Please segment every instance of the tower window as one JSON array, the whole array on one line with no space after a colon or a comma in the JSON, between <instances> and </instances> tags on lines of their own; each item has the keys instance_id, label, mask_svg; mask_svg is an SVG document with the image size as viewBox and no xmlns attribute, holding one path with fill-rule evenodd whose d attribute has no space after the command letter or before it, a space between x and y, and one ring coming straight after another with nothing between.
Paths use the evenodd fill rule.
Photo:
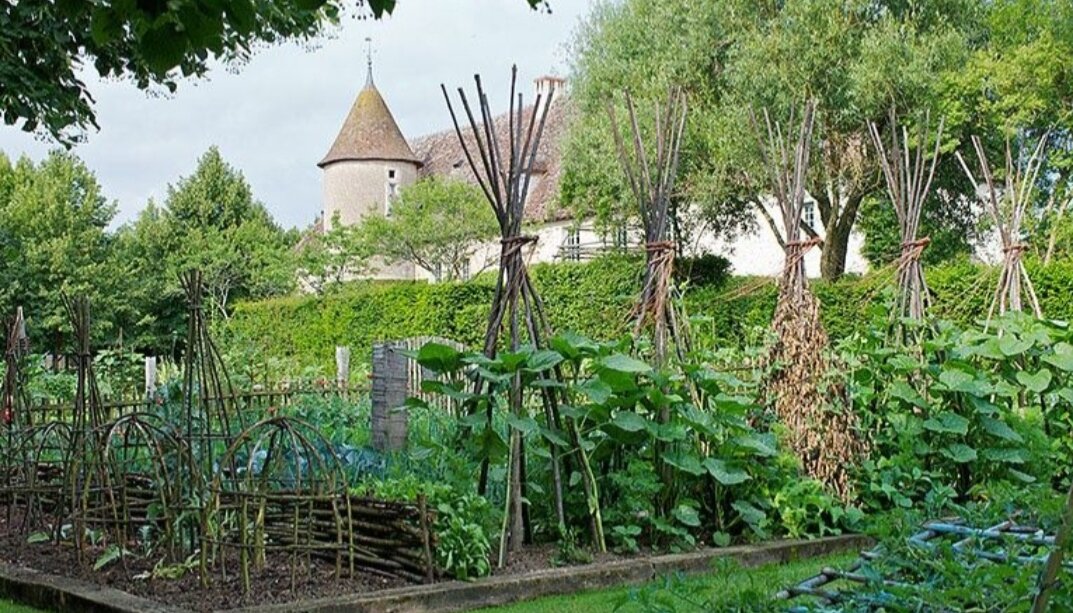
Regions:
<instances>
[{"instance_id":1,"label":"tower window","mask_svg":"<svg viewBox=\"0 0 1073 613\"><path fill-rule=\"evenodd\" d=\"M386 184L385 189L385 205L384 212L386 217L390 217L392 202L398 195L398 184L394 179L390 179Z\"/></svg>"},{"instance_id":2,"label":"tower window","mask_svg":"<svg viewBox=\"0 0 1073 613\"><path fill-rule=\"evenodd\" d=\"M394 169L388 169L387 172L388 179L395 179L396 177L396 170Z\"/></svg>"}]
</instances>

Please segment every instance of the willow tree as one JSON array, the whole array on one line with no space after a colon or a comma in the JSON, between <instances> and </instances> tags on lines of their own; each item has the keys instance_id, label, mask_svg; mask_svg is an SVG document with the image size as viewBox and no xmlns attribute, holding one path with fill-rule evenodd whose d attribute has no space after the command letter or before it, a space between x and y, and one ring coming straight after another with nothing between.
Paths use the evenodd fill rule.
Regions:
<instances>
[{"instance_id":1,"label":"willow tree","mask_svg":"<svg viewBox=\"0 0 1073 613\"><path fill-rule=\"evenodd\" d=\"M804 262L805 253L822 242L815 236L803 240L801 225L816 105L810 101L805 103L795 146L790 144L780 125L764 111L764 128L753 118L760 156L768 172L769 186L781 217L784 242L784 266L778 282L778 296L772 324L776 339L766 360L771 369L764 382L764 387L778 417L789 429L791 446L801 461L806 474L821 481L846 501L852 495L849 470L867 448L857 431L857 424L843 383L829 378L828 336L820 319L819 302L810 290Z\"/></svg>"}]
</instances>

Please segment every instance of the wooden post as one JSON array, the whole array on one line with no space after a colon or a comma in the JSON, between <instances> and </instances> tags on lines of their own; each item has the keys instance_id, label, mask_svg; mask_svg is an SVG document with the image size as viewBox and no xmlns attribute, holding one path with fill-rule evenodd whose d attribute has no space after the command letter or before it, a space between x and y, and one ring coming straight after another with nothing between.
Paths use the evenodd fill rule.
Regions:
<instances>
[{"instance_id":1,"label":"wooden post","mask_svg":"<svg viewBox=\"0 0 1073 613\"><path fill-rule=\"evenodd\" d=\"M145 380L145 398L151 401L155 394L157 385L157 361L155 356L147 356L144 358Z\"/></svg>"},{"instance_id":2,"label":"wooden post","mask_svg":"<svg viewBox=\"0 0 1073 613\"><path fill-rule=\"evenodd\" d=\"M433 583L435 579L435 563L432 552L430 529L426 494L421 493L418 497L418 504L420 516L420 521L424 553L426 562L426 582Z\"/></svg>"},{"instance_id":3,"label":"wooden post","mask_svg":"<svg viewBox=\"0 0 1073 613\"><path fill-rule=\"evenodd\" d=\"M373 378L371 399L372 403L371 420L372 446L379 451L397 451L403 449L406 445L408 429L408 412L405 407L408 390L408 359L400 352L401 348L394 343L378 343L373 346L372 373Z\"/></svg>"},{"instance_id":4,"label":"wooden post","mask_svg":"<svg viewBox=\"0 0 1073 613\"><path fill-rule=\"evenodd\" d=\"M336 346L335 351L336 373L336 386L338 391L345 396L349 388L350 374L350 348L346 346Z\"/></svg>"}]
</instances>

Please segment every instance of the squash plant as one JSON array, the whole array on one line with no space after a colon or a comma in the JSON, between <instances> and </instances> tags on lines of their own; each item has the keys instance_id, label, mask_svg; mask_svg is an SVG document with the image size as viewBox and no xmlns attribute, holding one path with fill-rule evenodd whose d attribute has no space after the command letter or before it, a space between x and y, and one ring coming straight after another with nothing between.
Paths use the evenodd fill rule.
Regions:
<instances>
[{"instance_id":1,"label":"squash plant","mask_svg":"<svg viewBox=\"0 0 1073 613\"><path fill-rule=\"evenodd\" d=\"M1002 318L990 332L964 330L945 322L936 323L933 334L916 349L887 345L881 328L848 341L840 348L851 369L850 379L854 404L872 438L873 451L862 472L863 492L874 506L909 506L944 488L952 488L952 494L963 499L981 485L1000 480L1023 484L1049 477L1052 451L1069 461L1070 400L1073 396L1069 375L1073 370L1073 346L1068 343L1069 331L1064 324L1040 321L1016 313ZM1047 442L1046 430L1050 430L1052 444Z\"/></svg>"},{"instance_id":2,"label":"squash plant","mask_svg":"<svg viewBox=\"0 0 1073 613\"><path fill-rule=\"evenodd\" d=\"M606 509L615 522L609 534L622 548L635 549L639 539L676 548L694 546L699 535L723 545L744 531L766 537L776 484L787 477L787 462L779 458L776 434L754 428L758 412L748 384L702 363L672 364L660 370L627 354L627 342L600 342L570 332L551 338L548 351L526 347L490 358L478 353L466 353L431 343L413 354L420 364L440 377L423 382L423 390L447 395L464 406L459 447L501 466L511 432L519 432L526 444L527 500L534 511L553 478L548 469L552 446L565 460L568 501L575 512L568 514L571 522L602 521ZM561 385L567 402L559 411L574 427L551 424L538 408L541 388ZM521 417L509 414L506 394L513 376L521 376L529 411ZM640 496L630 489L643 483L652 466L662 463L672 467L671 481L653 480ZM493 384L479 395L468 381L478 377ZM660 412L669 412L671 419L661 424ZM490 422L484 417L490 408L494 417ZM632 470L634 479L621 478Z\"/></svg>"}]
</instances>

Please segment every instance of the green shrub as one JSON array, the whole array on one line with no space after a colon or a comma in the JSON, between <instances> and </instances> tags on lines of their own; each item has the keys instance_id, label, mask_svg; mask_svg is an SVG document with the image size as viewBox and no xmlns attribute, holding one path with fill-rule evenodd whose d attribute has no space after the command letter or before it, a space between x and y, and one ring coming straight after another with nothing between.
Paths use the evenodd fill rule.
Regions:
<instances>
[{"instance_id":1,"label":"green shrub","mask_svg":"<svg viewBox=\"0 0 1073 613\"><path fill-rule=\"evenodd\" d=\"M495 275L487 273L468 283L379 282L373 281L355 282L324 296L294 296L239 304L227 325L221 330L224 346L243 351L255 365L272 358L291 360L298 367L317 367L327 375L334 371L334 346L349 345L355 366L369 360L372 342L426 335L444 336L476 348L481 343L494 290ZM532 267L533 279L542 296L550 325L557 331L574 331L598 340L613 340L629 332L628 313L639 289L643 262L637 257L610 256L585 263L538 264ZM704 268L706 281L693 280L687 286L684 308L694 318L698 336L717 345L743 345L755 328L768 326L777 295L773 278L720 276L716 260L700 258L692 266ZM894 273L886 268L866 276L847 276L836 282L814 281L813 287L822 304L822 319L833 340L865 331L877 312L886 312ZM933 316L965 326L984 319L992 296L997 270L963 261L925 270L933 295ZM1045 267L1029 261L1028 267L1045 314L1052 319L1073 319L1073 262L1057 262Z\"/></svg>"}]
</instances>

